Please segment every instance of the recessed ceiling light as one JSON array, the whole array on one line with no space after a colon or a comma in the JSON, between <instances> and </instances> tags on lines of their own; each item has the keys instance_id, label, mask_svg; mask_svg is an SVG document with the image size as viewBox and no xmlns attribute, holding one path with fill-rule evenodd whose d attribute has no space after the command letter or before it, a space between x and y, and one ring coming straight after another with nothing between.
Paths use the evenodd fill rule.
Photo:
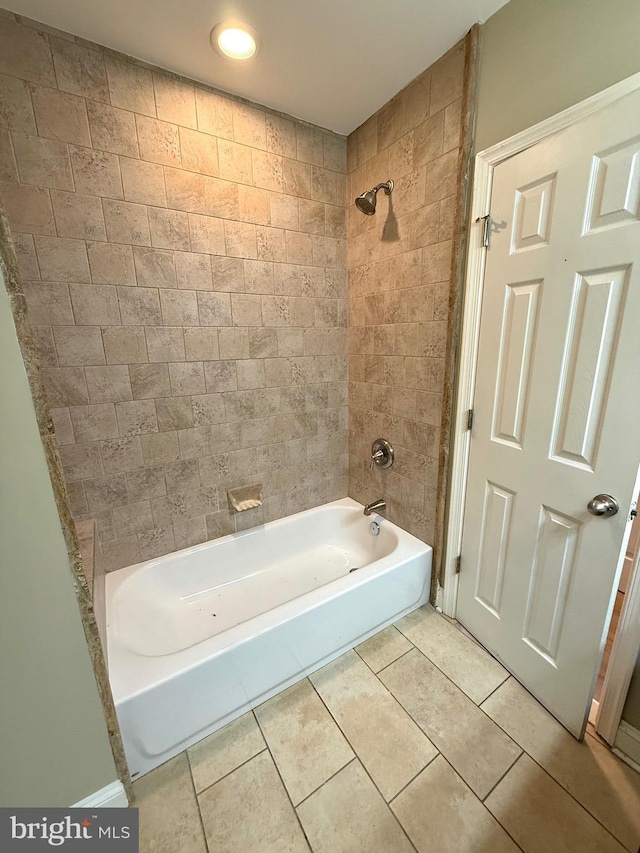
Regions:
<instances>
[{"instance_id":1,"label":"recessed ceiling light","mask_svg":"<svg viewBox=\"0 0 640 853\"><path fill-rule=\"evenodd\" d=\"M226 58L242 61L250 59L256 54L258 47L258 36L251 28L244 24L233 22L217 24L211 32L211 43L215 50Z\"/></svg>"}]
</instances>

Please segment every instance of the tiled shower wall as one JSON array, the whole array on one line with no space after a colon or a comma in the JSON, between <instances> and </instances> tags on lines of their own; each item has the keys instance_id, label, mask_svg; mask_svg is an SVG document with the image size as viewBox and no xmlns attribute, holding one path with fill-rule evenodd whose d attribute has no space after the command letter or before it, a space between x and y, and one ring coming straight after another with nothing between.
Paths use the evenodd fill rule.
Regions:
<instances>
[{"instance_id":1,"label":"tiled shower wall","mask_svg":"<svg viewBox=\"0 0 640 853\"><path fill-rule=\"evenodd\" d=\"M441 423L450 296L451 259L456 226L465 46L460 43L348 137L349 199L379 183L392 178L396 184L390 198L379 192L376 216L365 216L352 205L348 208L349 264L349 366L350 464L349 495L364 503L383 496L388 504L388 517L428 543L434 542ZM395 463L391 469L370 471L371 443L376 437L388 438L395 450Z\"/></svg>"},{"instance_id":2,"label":"tiled shower wall","mask_svg":"<svg viewBox=\"0 0 640 853\"><path fill-rule=\"evenodd\" d=\"M0 199L8 215L75 518L96 518L107 566L113 569L344 496L347 492L347 303L345 186L346 140L326 132L220 95L207 88L0 10ZM259 480L264 485L264 507L235 517L227 510L226 489Z\"/></svg>"}]
</instances>

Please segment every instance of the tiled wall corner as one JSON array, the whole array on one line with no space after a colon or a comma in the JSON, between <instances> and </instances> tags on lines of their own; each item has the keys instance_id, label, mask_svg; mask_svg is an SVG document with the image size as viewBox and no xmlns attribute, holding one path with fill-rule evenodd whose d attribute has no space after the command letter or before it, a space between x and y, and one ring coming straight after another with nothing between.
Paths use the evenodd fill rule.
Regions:
<instances>
[{"instance_id":1,"label":"tiled wall corner","mask_svg":"<svg viewBox=\"0 0 640 853\"><path fill-rule=\"evenodd\" d=\"M465 46L461 42L348 137L349 342L350 496L364 504L382 496L387 501L389 518L425 541L433 543L435 520L452 249L456 219ZM391 197L378 193L376 216L364 216L353 204L356 195L389 178L396 183ZM395 448L395 463L389 470L370 470L371 443L377 437L387 438Z\"/></svg>"},{"instance_id":2,"label":"tiled wall corner","mask_svg":"<svg viewBox=\"0 0 640 853\"><path fill-rule=\"evenodd\" d=\"M347 495L347 313L346 140L128 59L74 37L5 13L0 16L0 200L8 215L75 519L95 518L107 567L114 569ZM265 507L236 517L227 510L226 489L258 480L264 484Z\"/></svg>"}]
</instances>

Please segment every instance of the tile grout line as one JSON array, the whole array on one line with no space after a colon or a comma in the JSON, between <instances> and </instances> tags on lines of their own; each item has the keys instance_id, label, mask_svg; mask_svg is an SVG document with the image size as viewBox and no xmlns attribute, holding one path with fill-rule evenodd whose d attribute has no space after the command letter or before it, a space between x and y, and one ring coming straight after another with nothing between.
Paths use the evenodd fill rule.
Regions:
<instances>
[{"instance_id":1,"label":"tile grout line","mask_svg":"<svg viewBox=\"0 0 640 853\"><path fill-rule=\"evenodd\" d=\"M409 837L405 829L391 808L388 802L367 770L358 753L328 706L323 699L313 682L309 679L310 683L326 709L352 750L359 764L381 798L384 804L403 833L414 851L418 853L417 849Z\"/></svg>"},{"instance_id":2,"label":"tile grout line","mask_svg":"<svg viewBox=\"0 0 640 853\"><path fill-rule=\"evenodd\" d=\"M300 818L294 805L288 790L272 752L265 734L253 709L252 708L251 713L258 727L265 742L267 750L275 768L282 785L287 798L289 802L308 848L313 853L313 849Z\"/></svg>"},{"instance_id":3,"label":"tile grout line","mask_svg":"<svg viewBox=\"0 0 640 853\"><path fill-rule=\"evenodd\" d=\"M503 830L507 836L511 839L518 849L526 853L524 850L498 818L485 804L484 800L479 797L467 784L447 758L443 755L444 760L447 762L453 771L469 789L473 795L487 812ZM524 749L500 779L493 787L490 792L483 798L486 799L490 794L512 769L521 758L524 753Z\"/></svg>"},{"instance_id":4,"label":"tile grout line","mask_svg":"<svg viewBox=\"0 0 640 853\"><path fill-rule=\"evenodd\" d=\"M422 774L424 770L432 764L432 762L436 760L438 756L443 755L440 751L436 749L436 754L428 761L426 765L422 768L387 802L389 806L416 780L418 776Z\"/></svg>"},{"instance_id":5,"label":"tile grout line","mask_svg":"<svg viewBox=\"0 0 640 853\"><path fill-rule=\"evenodd\" d=\"M357 754L352 750L353 754L352 758L319 785L311 792L302 799L294 808L298 808L334 778L354 761L359 760Z\"/></svg>"},{"instance_id":6,"label":"tile grout line","mask_svg":"<svg viewBox=\"0 0 640 853\"><path fill-rule=\"evenodd\" d=\"M521 754L525 754L542 770L564 791L595 821L619 844L623 847L625 846L622 843L607 827L602 824L600 820L587 809L570 791L560 782L548 771L542 765L523 747L500 725L488 714L482 706L475 703L453 680L444 672L423 652L416 646L414 646L415 650L422 655L440 672L468 699L481 711L485 714L486 717L494 723L505 735L507 737L517 746L523 751L516 761L512 764L510 770L519 759L523 755ZM508 679L507 678L501 682L501 684L489 695L492 695L501 687L505 684ZM400 703L403 708L408 715L411 716L408 710ZM527 691L528 694L537 702L538 700L534 697ZM509 673L509 676L514 678L515 682L517 679ZM489 697L483 700L483 705L485 701L486 702ZM502 776L500 782L506 775L506 773ZM486 654L490 654L490 653L485 650ZM413 721L418 725L417 721ZM409 653L406 651L405 655ZM396 701L400 701L397 698ZM497 786L497 785L493 787L495 788ZM633 853L633 851L630 852ZM412 650L407 650L410 651ZM522 688L525 689L527 688ZM540 706L543 707L545 706Z\"/></svg>"},{"instance_id":7,"label":"tile grout line","mask_svg":"<svg viewBox=\"0 0 640 853\"><path fill-rule=\"evenodd\" d=\"M200 825L202 830L205 847L207 853L210 853L208 840L200 807L200 804L196 790L190 758L187 750L184 750L189 771L189 775L197 809Z\"/></svg>"},{"instance_id":8,"label":"tile grout line","mask_svg":"<svg viewBox=\"0 0 640 853\"><path fill-rule=\"evenodd\" d=\"M368 664L366 660L359 655L363 661L369 668L374 675L378 677L379 673L383 671L398 661L415 648L412 643L411 648L407 650L394 660L390 662L380 669L381 670L376 671ZM357 652L357 648L353 650Z\"/></svg>"},{"instance_id":9,"label":"tile grout line","mask_svg":"<svg viewBox=\"0 0 640 853\"><path fill-rule=\"evenodd\" d=\"M243 767L259 755L268 749L267 748L266 744L263 749L253 755L249 758L242 762L232 769L198 792L196 792L196 796L198 797L208 791L217 784L225 779L237 770ZM191 768L191 763L189 759L189 764ZM188 749L184 751L188 753ZM221 729L217 731L223 731ZM194 789L195 787L195 781L194 783Z\"/></svg>"}]
</instances>

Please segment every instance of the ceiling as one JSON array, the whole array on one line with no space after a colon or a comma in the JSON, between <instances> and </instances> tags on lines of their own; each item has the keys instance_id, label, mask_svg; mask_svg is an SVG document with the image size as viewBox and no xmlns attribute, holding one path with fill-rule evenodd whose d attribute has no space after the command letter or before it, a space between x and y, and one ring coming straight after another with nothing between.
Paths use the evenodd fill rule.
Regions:
<instances>
[{"instance_id":1,"label":"ceiling","mask_svg":"<svg viewBox=\"0 0 640 853\"><path fill-rule=\"evenodd\" d=\"M508 0L4 0L2 5L15 12L337 132L347 135L448 49L476 22L483 22ZM235 19L250 24L258 33L262 42L259 54L244 65L225 60L210 49L209 34L215 23Z\"/></svg>"}]
</instances>

